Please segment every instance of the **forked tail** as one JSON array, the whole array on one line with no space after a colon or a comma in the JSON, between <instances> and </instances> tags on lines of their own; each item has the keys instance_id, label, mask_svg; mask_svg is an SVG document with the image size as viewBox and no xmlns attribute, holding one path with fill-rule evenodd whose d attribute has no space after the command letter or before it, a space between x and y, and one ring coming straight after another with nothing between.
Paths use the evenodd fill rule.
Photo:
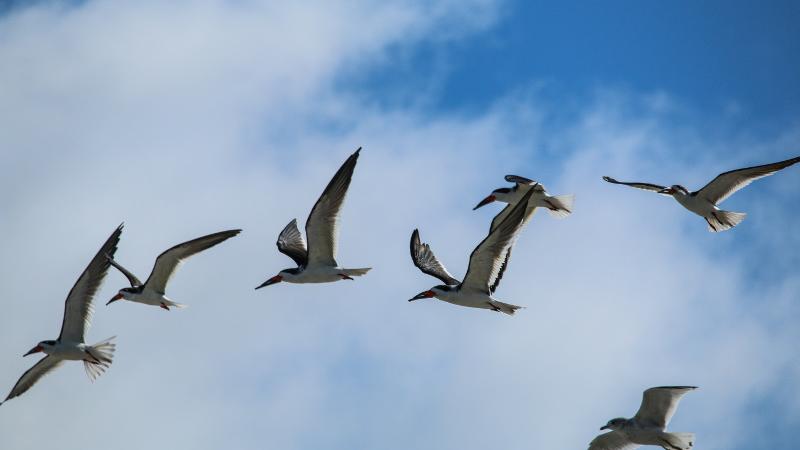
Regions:
<instances>
[{"instance_id":1,"label":"forked tail","mask_svg":"<svg viewBox=\"0 0 800 450\"><path fill-rule=\"evenodd\" d=\"M160 307L163 309L168 310L171 308L181 309L182 308L186 308L188 305L183 304L171 301L172 300L166 300L161 303Z\"/></svg>"},{"instance_id":2,"label":"forked tail","mask_svg":"<svg viewBox=\"0 0 800 450\"><path fill-rule=\"evenodd\" d=\"M117 336L113 336L91 346L86 347L87 358L83 360L85 371L92 382L107 369L112 364L113 356L116 345L112 341Z\"/></svg>"},{"instance_id":3,"label":"forked tail","mask_svg":"<svg viewBox=\"0 0 800 450\"><path fill-rule=\"evenodd\" d=\"M504 313L508 315L514 315L516 311L523 307L502 302L495 300L493 300L488 303L488 309L492 309L493 311L500 312Z\"/></svg>"},{"instance_id":4,"label":"forked tail","mask_svg":"<svg viewBox=\"0 0 800 450\"><path fill-rule=\"evenodd\" d=\"M663 448L671 450L691 450L693 447L695 439L695 433L666 433L666 432L661 435L662 445Z\"/></svg>"},{"instance_id":5,"label":"forked tail","mask_svg":"<svg viewBox=\"0 0 800 450\"><path fill-rule=\"evenodd\" d=\"M705 218L708 224L708 228L710 232L715 232L724 231L734 227L744 220L746 213L732 212L731 211L715 210L710 213L710 215Z\"/></svg>"},{"instance_id":6,"label":"forked tail","mask_svg":"<svg viewBox=\"0 0 800 450\"><path fill-rule=\"evenodd\" d=\"M560 218L564 218L571 214L573 210L574 197L573 193L568 195L565 195L549 197L544 200L548 205L548 211L553 217Z\"/></svg>"},{"instance_id":7,"label":"forked tail","mask_svg":"<svg viewBox=\"0 0 800 450\"><path fill-rule=\"evenodd\" d=\"M354 269L342 269L342 271L345 275L350 276L362 276L366 274L372 268L358 268Z\"/></svg>"}]
</instances>

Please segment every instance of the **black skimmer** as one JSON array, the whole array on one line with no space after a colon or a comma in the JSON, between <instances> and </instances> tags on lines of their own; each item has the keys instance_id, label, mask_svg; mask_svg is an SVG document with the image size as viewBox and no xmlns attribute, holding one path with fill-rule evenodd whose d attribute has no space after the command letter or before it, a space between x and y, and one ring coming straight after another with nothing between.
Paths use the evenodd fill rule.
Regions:
<instances>
[{"instance_id":1,"label":"black skimmer","mask_svg":"<svg viewBox=\"0 0 800 450\"><path fill-rule=\"evenodd\" d=\"M92 302L109 268L109 263L105 255L114 255L124 225L120 225L111 235L96 254L70 291L66 299L61 331L58 339L41 341L23 356L26 356L43 351L46 355L21 376L6 398L7 401L24 393L43 377L67 360L83 361L86 374L92 381L111 365L115 346L112 337L93 345L84 344L85 334L90 324L93 310Z\"/></svg>"},{"instance_id":2,"label":"black skimmer","mask_svg":"<svg viewBox=\"0 0 800 450\"><path fill-rule=\"evenodd\" d=\"M487 236L472 252L467 272L462 283L454 278L437 259L428 244L421 243L418 230L414 230L411 237L410 248L412 261L422 272L440 279L445 284L436 286L413 297L410 301L426 298L435 298L453 304L470 307L488 309L512 315L521 307L498 301L491 297L499 284L507 265L507 258L516 239L523 228L528 202L534 191L529 189L503 221L495 229L491 230Z\"/></svg>"},{"instance_id":3,"label":"black skimmer","mask_svg":"<svg viewBox=\"0 0 800 450\"><path fill-rule=\"evenodd\" d=\"M616 450L633 449L641 445L659 446L667 450L690 450L693 446L695 439L694 433L676 433L666 432L666 428L677 409L680 399L688 392L697 388L693 386L667 386L650 388L644 391L641 405L636 415L632 419L620 418L612 419L599 430L612 430L607 433L597 436L590 444L589 450Z\"/></svg>"},{"instance_id":4,"label":"black skimmer","mask_svg":"<svg viewBox=\"0 0 800 450\"><path fill-rule=\"evenodd\" d=\"M773 174L800 161L800 157L796 157L784 161L730 171L720 174L699 191L691 192L681 185L674 185L667 187L649 183L635 182L621 182L607 176L602 177L606 182L617 184L621 184L673 197L683 206L690 211L704 218L708 224L709 231L716 232L727 230L736 226L745 218L746 213L735 212L720 210L717 205L739 190L748 185L753 181Z\"/></svg>"},{"instance_id":5,"label":"black skimmer","mask_svg":"<svg viewBox=\"0 0 800 450\"><path fill-rule=\"evenodd\" d=\"M306 235L308 239L308 248L297 226L297 220L293 219L281 232L276 243L279 251L294 260L298 267L285 269L255 288L257 289L284 281L291 283L324 283L347 279L352 280L354 276L361 276L367 273L371 268L348 269L339 267L335 258L337 249L339 215L362 147L359 147L344 163L335 174L312 209L306 221Z\"/></svg>"},{"instance_id":6,"label":"black skimmer","mask_svg":"<svg viewBox=\"0 0 800 450\"><path fill-rule=\"evenodd\" d=\"M505 180L516 184L510 188L506 187L496 189L472 209L475 210L490 203L497 201L508 204L493 220L490 229L494 229L508 214L525 193L533 191L526 213L525 222L530 220L537 207L546 208L554 217L562 218L571 214L573 209L574 195L550 196L543 185L527 178L515 175L506 175Z\"/></svg>"},{"instance_id":7,"label":"black skimmer","mask_svg":"<svg viewBox=\"0 0 800 450\"><path fill-rule=\"evenodd\" d=\"M112 255L107 255L108 261L127 278L132 287L119 289L117 294L108 301L107 305L118 300L125 300L160 307L168 311L170 307L182 308L186 305L174 302L167 297L165 293L166 285L179 267L185 260L194 255L239 234L241 230L237 229L214 233L179 244L163 252L157 257L151 273L146 282L142 283L134 274L126 269L113 259Z\"/></svg>"}]
</instances>

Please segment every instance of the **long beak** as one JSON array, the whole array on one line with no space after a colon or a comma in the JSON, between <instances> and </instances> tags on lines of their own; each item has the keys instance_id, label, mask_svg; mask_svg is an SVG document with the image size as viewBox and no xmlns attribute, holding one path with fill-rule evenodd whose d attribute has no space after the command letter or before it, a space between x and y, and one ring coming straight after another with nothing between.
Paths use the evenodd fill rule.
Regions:
<instances>
[{"instance_id":1,"label":"long beak","mask_svg":"<svg viewBox=\"0 0 800 450\"><path fill-rule=\"evenodd\" d=\"M484 199L472 209L475 210L479 208L495 201L496 199L495 195L490 195Z\"/></svg>"},{"instance_id":2,"label":"long beak","mask_svg":"<svg viewBox=\"0 0 800 450\"><path fill-rule=\"evenodd\" d=\"M409 302L421 299L434 297L434 293L432 291L428 290L423 292L408 300Z\"/></svg>"},{"instance_id":3,"label":"long beak","mask_svg":"<svg viewBox=\"0 0 800 450\"><path fill-rule=\"evenodd\" d=\"M256 290L267 286L281 282L283 278L279 275L276 275L255 288Z\"/></svg>"},{"instance_id":4,"label":"long beak","mask_svg":"<svg viewBox=\"0 0 800 450\"><path fill-rule=\"evenodd\" d=\"M120 294L118 293L107 302L106 305L108 305L113 302L114 302L123 298L122 294Z\"/></svg>"},{"instance_id":5,"label":"long beak","mask_svg":"<svg viewBox=\"0 0 800 450\"><path fill-rule=\"evenodd\" d=\"M601 431L609 429L607 425L602 427L601 426L600 431Z\"/></svg>"},{"instance_id":6,"label":"long beak","mask_svg":"<svg viewBox=\"0 0 800 450\"><path fill-rule=\"evenodd\" d=\"M40 352L44 349L40 346L38 345L32 349L25 354L24 353L23 357L36 353Z\"/></svg>"}]
</instances>

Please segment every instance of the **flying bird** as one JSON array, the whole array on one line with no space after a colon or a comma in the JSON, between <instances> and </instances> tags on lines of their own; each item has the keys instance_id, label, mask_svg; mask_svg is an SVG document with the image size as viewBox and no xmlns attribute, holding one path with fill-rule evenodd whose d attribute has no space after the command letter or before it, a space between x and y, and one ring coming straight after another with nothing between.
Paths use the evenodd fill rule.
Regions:
<instances>
[{"instance_id":1,"label":"flying bird","mask_svg":"<svg viewBox=\"0 0 800 450\"><path fill-rule=\"evenodd\" d=\"M124 225L120 225L111 235L96 254L70 291L66 299L61 331L58 339L41 341L23 356L41 352L47 355L39 361L21 376L6 398L4 402L23 394L43 377L67 360L83 361L87 376L93 381L111 365L115 346L112 337L93 345L84 344L85 334L90 324L93 310L92 302L109 268L109 263L105 255L113 255L117 249L117 245Z\"/></svg>"},{"instance_id":2,"label":"flying bird","mask_svg":"<svg viewBox=\"0 0 800 450\"><path fill-rule=\"evenodd\" d=\"M156 259L154 266L146 282L142 283L136 276L113 259L113 255L106 255L108 262L120 271L128 280L131 286L119 290L117 294L108 301L107 305L122 299L134 302L160 307L168 311L170 307L180 308L186 306L179 303L174 302L166 296L165 291L167 284L178 268L185 260L194 255L239 234L241 230L237 229L219 232L200 237L174 246L160 254Z\"/></svg>"},{"instance_id":3,"label":"flying bird","mask_svg":"<svg viewBox=\"0 0 800 450\"><path fill-rule=\"evenodd\" d=\"M436 257L428 245L420 242L419 231L415 229L411 236L410 247L412 261L422 272L440 279L444 284L438 285L415 296L410 301L426 298L435 298L453 304L470 307L487 309L512 315L522 307L501 302L492 298L507 266L507 257L523 226L528 202L534 191L529 189L507 216L495 229L491 230L485 239L473 250L464 280L460 282L452 276Z\"/></svg>"},{"instance_id":4,"label":"flying bird","mask_svg":"<svg viewBox=\"0 0 800 450\"><path fill-rule=\"evenodd\" d=\"M691 386L667 386L650 388L644 391L641 406L635 416L631 419L621 418L612 419L599 430L612 430L607 433L599 435L590 443L589 450L632 450L642 445L648 445L659 446L667 450L689 450L694 446L695 437L694 433L672 433L664 431L675 412L682 396L697 387Z\"/></svg>"},{"instance_id":5,"label":"flying bird","mask_svg":"<svg viewBox=\"0 0 800 450\"><path fill-rule=\"evenodd\" d=\"M744 220L746 213L735 212L720 210L717 206L734 193L748 185L753 181L773 174L800 161L800 157L796 157L784 161L730 171L720 174L699 191L691 192L681 185L674 185L667 187L649 183L637 182L621 182L607 176L602 177L605 181L615 184L621 184L644 190L650 191L675 198L681 205L690 211L704 218L707 222L709 231L714 232L724 231L734 227Z\"/></svg>"},{"instance_id":6,"label":"flying bird","mask_svg":"<svg viewBox=\"0 0 800 450\"><path fill-rule=\"evenodd\" d=\"M506 175L505 180L516 184L511 188L505 187L496 189L473 208L475 210L495 201L507 203L506 207L493 219L490 227L492 231L507 216L516 204L528 191L532 191L525 217L525 223L530 220L536 208L547 208L551 215L558 218L566 217L572 213L574 200L574 195L550 196L543 185L527 178L515 175Z\"/></svg>"},{"instance_id":7,"label":"flying bird","mask_svg":"<svg viewBox=\"0 0 800 450\"><path fill-rule=\"evenodd\" d=\"M308 248L297 226L297 220L293 219L281 232L276 243L279 251L294 260L298 267L285 269L255 288L257 289L284 281L291 283L323 283L341 280L352 280L354 276L362 276L372 268L349 269L340 267L336 260L339 218L341 209L348 190L361 148L360 146L344 163L335 174L312 209L307 219L305 228L308 241Z\"/></svg>"}]
</instances>

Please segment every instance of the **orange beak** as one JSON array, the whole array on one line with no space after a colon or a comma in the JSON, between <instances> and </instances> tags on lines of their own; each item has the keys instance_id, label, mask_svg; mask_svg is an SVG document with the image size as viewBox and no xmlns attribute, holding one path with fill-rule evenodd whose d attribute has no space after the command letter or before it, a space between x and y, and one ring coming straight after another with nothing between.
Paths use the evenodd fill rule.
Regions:
<instances>
[{"instance_id":1,"label":"orange beak","mask_svg":"<svg viewBox=\"0 0 800 450\"><path fill-rule=\"evenodd\" d=\"M282 276L278 275L275 276L269 279L254 289L257 289L281 282L283 280Z\"/></svg>"},{"instance_id":2,"label":"orange beak","mask_svg":"<svg viewBox=\"0 0 800 450\"><path fill-rule=\"evenodd\" d=\"M39 345L38 345L32 349L22 356L24 357L35 353L42 352L43 350L43 348Z\"/></svg>"},{"instance_id":3,"label":"orange beak","mask_svg":"<svg viewBox=\"0 0 800 450\"><path fill-rule=\"evenodd\" d=\"M476 206L472 209L475 210L479 208L495 201L496 199L495 195L489 195Z\"/></svg>"},{"instance_id":4,"label":"orange beak","mask_svg":"<svg viewBox=\"0 0 800 450\"><path fill-rule=\"evenodd\" d=\"M435 296L434 292L430 290L423 292L408 300L410 302L415 300L427 298L431 298Z\"/></svg>"},{"instance_id":5,"label":"orange beak","mask_svg":"<svg viewBox=\"0 0 800 450\"><path fill-rule=\"evenodd\" d=\"M106 305L108 305L113 302L114 302L123 298L122 294L120 294L118 293L107 302Z\"/></svg>"}]
</instances>

